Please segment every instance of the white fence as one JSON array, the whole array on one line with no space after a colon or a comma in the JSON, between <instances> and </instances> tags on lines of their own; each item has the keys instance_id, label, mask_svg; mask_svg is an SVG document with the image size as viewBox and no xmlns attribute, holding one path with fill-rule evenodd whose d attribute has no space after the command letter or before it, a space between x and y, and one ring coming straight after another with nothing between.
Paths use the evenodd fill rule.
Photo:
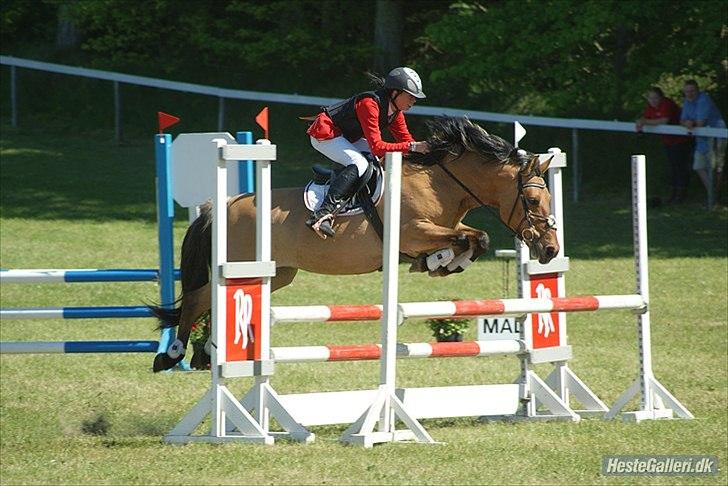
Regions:
<instances>
[{"instance_id":1,"label":"white fence","mask_svg":"<svg viewBox=\"0 0 728 486\"><path fill-rule=\"evenodd\" d=\"M225 112L225 100L230 99L302 105L322 106L338 101L338 98L330 98L279 93L236 90L196 84L172 81L113 72L62 65L0 55L0 64L10 66L11 123L14 128L18 126L17 68L31 69L54 73L113 81L115 108L115 130L117 141L121 139L122 129L120 83L213 96L218 97L218 131L223 131ZM413 115L434 116L444 115L457 116L465 115L474 120L504 123L511 123L517 120L523 125L563 128L572 129L572 148L570 152L573 186L573 200L578 201L579 192L580 170L578 159L578 129L635 133L635 122L608 121L588 119L558 118L509 114L431 106L416 106L408 113ZM690 134L686 128L676 125L644 126L643 133L683 135ZM728 128L699 128L692 131L693 135L728 138Z\"/></svg>"}]
</instances>

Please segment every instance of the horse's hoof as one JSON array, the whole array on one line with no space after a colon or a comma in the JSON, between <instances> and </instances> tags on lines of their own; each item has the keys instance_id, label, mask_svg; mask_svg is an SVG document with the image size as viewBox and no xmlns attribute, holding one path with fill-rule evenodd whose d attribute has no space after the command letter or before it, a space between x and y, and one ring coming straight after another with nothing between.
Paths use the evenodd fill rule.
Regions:
<instances>
[{"instance_id":1,"label":"horse's hoof","mask_svg":"<svg viewBox=\"0 0 728 486\"><path fill-rule=\"evenodd\" d=\"M153 364L153 372L155 373L173 368L176 365L184 359L184 354L182 354L176 358L172 358L166 353L158 353L155 357Z\"/></svg>"},{"instance_id":2,"label":"horse's hoof","mask_svg":"<svg viewBox=\"0 0 728 486\"><path fill-rule=\"evenodd\" d=\"M485 251L487 251L490 245L490 239L488 234L484 232L482 232L478 237L478 244L481 249Z\"/></svg>"},{"instance_id":3,"label":"horse's hoof","mask_svg":"<svg viewBox=\"0 0 728 486\"><path fill-rule=\"evenodd\" d=\"M211 361L211 356L202 349L196 349L190 361L190 365L193 369L202 370L206 370L210 369Z\"/></svg>"},{"instance_id":4,"label":"horse's hoof","mask_svg":"<svg viewBox=\"0 0 728 486\"><path fill-rule=\"evenodd\" d=\"M412 261L411 265L409 269L409 273L420 273L428 271L426 260L427 254L422 254Z\"/></svg>"},{"instance_id":5,"label":"horse's hoof","mask_svg":"<svg viewBox=\"0 0 728 486\"><path fill-rule=\"evenodd\" d=\"M458 248L462 250L466 250L470 248L470 241L467 235L463 234L459 234L455 239L454 243Z\"/></svg>"}]
</instances>

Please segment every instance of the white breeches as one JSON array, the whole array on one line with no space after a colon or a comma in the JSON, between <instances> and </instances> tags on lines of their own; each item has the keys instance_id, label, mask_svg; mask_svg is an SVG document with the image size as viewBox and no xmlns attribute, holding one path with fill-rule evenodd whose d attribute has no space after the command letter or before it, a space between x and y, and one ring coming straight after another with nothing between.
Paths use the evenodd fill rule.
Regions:
<instances>
[{"instance_id":1,"label":"white breeches","mask_svg":"<svg viewBox=\"0 0 728 486\"><path fill-rule=\"evenodd\" d=\"M364 173L368 166L368 161L361 153L362 151L366 152L370 150L366 139L362 138L354 142L349 142L343 135L332 139L320 141L311 136L311 145L318 151L333 161L344 166L356 165L360 178Z\"/></svg>"}]
</instances>

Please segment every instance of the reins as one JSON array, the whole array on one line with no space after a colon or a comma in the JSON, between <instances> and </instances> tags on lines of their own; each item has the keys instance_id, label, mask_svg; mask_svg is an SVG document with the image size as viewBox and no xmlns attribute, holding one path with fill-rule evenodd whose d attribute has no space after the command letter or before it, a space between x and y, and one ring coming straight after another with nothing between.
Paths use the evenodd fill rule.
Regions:
<instances>
[{"instance_id":1,"label":"reins","mask_svg":"<svg viewBox=\"0 0 728 486\"><path fill-rule=\"evenodd\" d=\"M442 161L438 161L437 165L468 194L476 200L480 206L487 208L506 228L510 233L519 238L529 242L541 237L533 223L532 218L535 220L545 222L547 229L555 228L555 220L552 215L544 217L529 210L523 190L528 187L543 189L547 188L546 184L531 182L523 184L522 175L519 170L518 179L518 196L515 200L507 222L502 221L499 214L491 207L485 203L456 176L444 165ZM524 217L518 225L515 230L509 226L519 199L523 203ZM519 234L517 230L523 226L524 222L529 226ZM459 154L454 160L456 160L463 154ZM537 172L535 175L540 176Z\"/></svg>"}]
</instances>

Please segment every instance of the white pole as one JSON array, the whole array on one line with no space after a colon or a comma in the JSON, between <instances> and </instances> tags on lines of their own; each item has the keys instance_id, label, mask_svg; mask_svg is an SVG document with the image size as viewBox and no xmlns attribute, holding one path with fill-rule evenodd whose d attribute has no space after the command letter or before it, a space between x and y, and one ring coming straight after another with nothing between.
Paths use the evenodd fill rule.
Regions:
<instances>
[{"instance_id":1,"label":"white pole","mask_svg":"<svg viewBox=\"0 0 728 486\"><path fill-rule=\"evenodd\" d=\"M271 179L271 166L269 160L259 160L255 162L256 174L256 261L263 262L271 262L272 255L271 214L272 202ZM270 360L270 312L262 312L261 333L261 360ZM262 309L270 309L270 277L263 278L261 301ZM270 141L263 139L256 142L260 145L270 145Z\"/></svg>"},{"instance_id":2,"label":"white pole","mask_svg":"<svg viewBox=\"0 0 728 486\"><path fill-rule=\"evenodd\" d=\"M653 376L651 350L651 334L650 325L649 302L648 253L646 206L646 192L645 155L633 155L632 159L633 235L634 241L636 282L637 290L647 306L648 310L638 316L638 329L640 369L641 410L653 410L652 397L650 386Z\"/></svg>"},{"instance_id":3,"label":"white pole","mask_svg":"<svg viewBox=\"0 0 728 486\"><path fill-rule=\"evenodd\" d=\"M270 160L258 160L255 162L256 180L256 261L263 262L271 261L272 250L271 217L272 196L271 185L271 173ZM270 343L270 277L263 277L261 288L261 313L260 338L261 361L269 361L271 356ZM268 375L255 377L256 386L255 405L255 411L259 423L266 433L269 429L269 409L266 405L265 400L264 386L269 383ZM270 140L262 139L255 142L260 145L270 145Z\"/></svg>"},{"instance_id":4,"label":"white pole","mask_svg":"<svg viewBox=\"0 0 728 486\"><path fill-rule=\"evenodd\" d=\"M563 202L562 167L554 167L549 170L549 188L552 199L551 202L551 213L554 217L556 221L556 231L560 249L557 258L564 258L565 252L565 224ZM560 336L560 346L567 346L567 331L566 327L567 315L563 312L559 314ZM565 279L563 273L559 273L557 283L559 297L566 297L566 292ZM549 153L557 154L561 151L556 148L550 148Z\"/></svg>"},{"instance_id":5,"label":"white pole","mask_svg":"<svg viewBox=\"0 0 728 486\"><path fill-rule=\"evenodd\" d=\"M212 311L211 319L213 324L214 340L211 349L213 404L211 418L211 436L220 437L225 434L225 422L222 410L222 392L220 386L220 366L224 363L226 355L225 345L226 341L225 310L226 293L221 285L221 267L227 260L227 177L226 162L222 155L222 151L227 142L222 139L214 139L218 152L218 160L216 166L216 189L214 194L213 205L214 211L213 216L212 239L213 243L212 252L211 286L213 290Z\"/></svg>"},{"instance_id":6,"label":"white pole","mask_svg":"<svg viewBox=\"0 0 728 486\"><path fill-rule=\"evenodd\" d=\"M387 397L395 394L396 368L396 358L398 315L398 274L400 230L401 165L402 157L401 152L387 153L385 159L386 183L384 219L387 223L384 230L384 238L383 269L384 273L383 292L383 311L381 325L382 341L384 345L382 350L380 372L380 384L387 390ZM389 431L393 428L393 412L388 401L384 408L383 416L380 422L380 430Z\"/></svg>"}]
</instances>

